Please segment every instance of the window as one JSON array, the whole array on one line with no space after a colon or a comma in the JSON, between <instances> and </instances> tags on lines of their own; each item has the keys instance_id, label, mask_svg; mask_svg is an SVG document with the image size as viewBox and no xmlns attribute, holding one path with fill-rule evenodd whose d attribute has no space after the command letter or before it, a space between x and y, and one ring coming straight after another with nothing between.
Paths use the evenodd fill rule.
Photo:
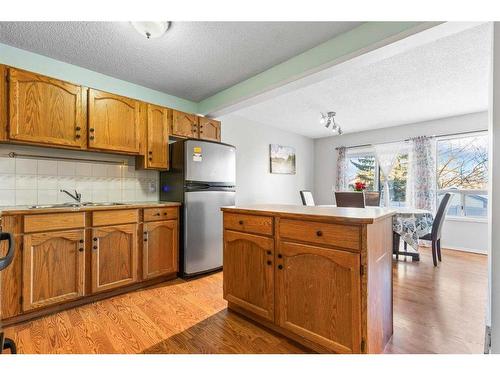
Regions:
<instances>
[{"instance_id":1,"label":"window","mask_svg":"<svg viewBox=\"0 0 500 375\"><path fill-rule=\"evenodd\" d=\"M453 194L447 215L454 216L483 217L487 216L488 197L487 194L488 172L488 139L486 134L479 133L472 136L459 137L439 139L437 142L437 177L438 203L444 194L448 192Z\"/></svg>"},{"instance_id":2,"label":"window","mask_svg":"<svg viewBox=\"0 0 500 375\"><path fill-rule=\"evenodd\" d=\"M383 195L384 177L381 172L373 152L368 151L361 153L353 153L348 156L348 170L347 174L348 182L348 189L354 190L354 183L360 181L365 183L368 191L381 191L381 204L383 205L384 199ZM398 158L389 179L390 201L391 207L401 207L406 205L406 184L408 169L408 154L401 154Z\"/></svg>"}]
</instances>

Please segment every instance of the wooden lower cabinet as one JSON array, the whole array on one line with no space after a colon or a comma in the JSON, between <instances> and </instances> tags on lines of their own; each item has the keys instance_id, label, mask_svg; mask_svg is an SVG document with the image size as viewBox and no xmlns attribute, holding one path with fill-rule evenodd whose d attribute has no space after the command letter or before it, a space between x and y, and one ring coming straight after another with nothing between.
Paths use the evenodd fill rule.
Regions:
<instances>
[{"instance_id":1,"label":"wooden lower cabinet","mask_svg":"<svg viewBox=\"0 0 500 375\"><path fill-rule=\"evenodd\" d=\"M360 259L359 254L307 245L287 242L280 242L279 249L277 253L277 264L275 277L276 287L276 323L287 330L338 353L356 353L360 351L361 335Z\"/></svg>"},{"instance_id":2,"label":"wooden lower cabinet","mask_svg":"<svg viewBox=\"0 0 500 375\"><path fill-rule=\"evenodd\" d=\"M127 224L125 225L110 226L97 228L92 229L92 260L91 264L92 272L92 292L94 293L109 290L137 282L137 261L138 255L137 232L137 224Z\"/></svg>"},{"instance_id":3,"label":"wooden lower cabinet","mask_svg":"<svg viewBox=\"0 0 500 375\"><path fill-rule=\"evenodd\" d=\"M85 273L85 242L84 229L61 232L50 232L24 235L23 243L24 247L23 256L23 310L26 311L76 299L84 295Z\"/></svg>"},{"instance_id":4,"label":"wooden lower cabinet","mask_svg":"<svg viewBox=\"0 0 500 375\"><path fill-rule=\"evenodd\" d=\"M226 300L270 321L274 321L274 242L272 238L227 230L224 230L223 266L224 274L223 295Z\"/></svg>"},{"instance_id":5,"label":"wooden lower cabinet","mask_svg":"<svg viewBox=\"0 0 500 375\"><path fill-rule=\"evenodd\" d=\"M143 278L148 279L167 274L173 273L178 271L178 227L177 220L167 220L169 221L150 222L144 224L143 253Z\"/></svg>"}]
</instances>

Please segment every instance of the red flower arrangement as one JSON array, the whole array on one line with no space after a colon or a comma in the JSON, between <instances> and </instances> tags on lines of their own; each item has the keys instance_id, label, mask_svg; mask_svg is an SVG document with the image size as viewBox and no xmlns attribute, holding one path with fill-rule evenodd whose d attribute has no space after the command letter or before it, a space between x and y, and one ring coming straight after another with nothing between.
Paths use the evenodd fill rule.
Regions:
<instances>
[{"instance_id":1,"label":"red flower arrangement","mask_svg":"<svg viewBox=\"0 0 500 375\"><path fill-rule=\"evenodd\" d=\"M354 190L357 191L361 192L362 191L366 189L366 184L362 182L355 182L354 186Z\"/></svg>"}]
</instances>

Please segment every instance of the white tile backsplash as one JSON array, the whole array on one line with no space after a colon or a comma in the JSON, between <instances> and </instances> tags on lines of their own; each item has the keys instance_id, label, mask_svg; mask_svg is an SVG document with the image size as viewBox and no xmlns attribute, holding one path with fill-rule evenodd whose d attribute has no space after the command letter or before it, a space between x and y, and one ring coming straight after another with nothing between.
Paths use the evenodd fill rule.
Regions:
<instances>
[{"instance_id":1,"label":"white tile backsplash","mask_svg":"<svg viewBox=\"0 0 500 375\"><path fill-rule=\"evenodd\" d=\"M58 161L39 159L27 159L0 157L0 206L48 204L71 202L71 197L59 191L64 188L72 193L75 189L82 193L82 201L109 202L155 201L159 199L159 192L150 193L149 184L159 185L159 173L155 171L136 171L134 165L112 165L104 163L97 163Z\"/></svg>"}]
</instances>

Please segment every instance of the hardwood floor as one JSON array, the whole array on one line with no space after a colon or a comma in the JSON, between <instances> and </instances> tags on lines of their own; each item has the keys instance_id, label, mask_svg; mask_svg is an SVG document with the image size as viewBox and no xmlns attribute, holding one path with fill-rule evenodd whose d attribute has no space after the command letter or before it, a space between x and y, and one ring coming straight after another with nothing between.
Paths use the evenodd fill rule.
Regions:
<instances>
[{"instance_id":1,"label":"hardwood floor","mask_svg":"<svg viewBox=\"0 0 500 375\"><path fill-rule=\"evenodd\" d=\"M226 303L222 298L222 272L190 281L175 280L163 284L55 314L29 322L6 328L6 335L16 341L19 353L304 353L308 350L227 310ZM487 256L443 250L443 261L437 268L433 267L429 250L423 248L420 262L403 261L393 262L394 282L394 335L386 348L386 353L481 353L483 349L484 320L487 285Z\"/></svg>"}]
</instances>

